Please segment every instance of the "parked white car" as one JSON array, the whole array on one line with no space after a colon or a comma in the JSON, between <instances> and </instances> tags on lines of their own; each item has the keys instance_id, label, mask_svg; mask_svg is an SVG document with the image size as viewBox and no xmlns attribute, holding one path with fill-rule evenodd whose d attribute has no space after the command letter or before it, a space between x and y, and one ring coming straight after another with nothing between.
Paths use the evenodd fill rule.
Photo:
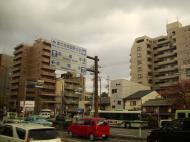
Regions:
<instances>
[{"instance_id":1,"label":"parked white car","mask_svg":"<svg viewBox=\"0 0 190 142\"><path fill-rule=\"evenodd\" d=\"M0 142L48 142L61 142L61 138L58 135L54 127L50 127L44 126L38 124L22 123L12 123L8 124L8 123L0 126Z\"/></svg>"}]
</instances>

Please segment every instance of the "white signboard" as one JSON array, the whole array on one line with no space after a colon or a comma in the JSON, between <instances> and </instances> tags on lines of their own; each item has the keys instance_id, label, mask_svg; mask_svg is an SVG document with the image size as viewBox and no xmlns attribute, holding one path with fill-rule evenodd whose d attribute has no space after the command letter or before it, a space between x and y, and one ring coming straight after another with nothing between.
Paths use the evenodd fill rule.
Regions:
<instances>
[{"instance_id":1,"label":"white signboard","mask_svg":"<svg viewBox=\"0 0 190 142\"><path fill-rule=\"evenodd\" d=\"M34 108L35 104L35 101L25 101L25 107L30 108ZM24 101L20 101L20 107L24 107Z\"/></svg>"},{"instance_id":2,"label":"white signboard","mask_svg":"<svg viewBox=\"0 0 190 142\"><path fill-rule=\"evenodd\" d=\"M84 74L86 73L86 63L87 63L86 59L87 53L86 49L82 48L78 46L67 43L62 41L56 40L52 40L51 43L51 57L50 64L53 69L68 71L73 72L74 72L85 75Z\"/></svg>"}]
</instances>

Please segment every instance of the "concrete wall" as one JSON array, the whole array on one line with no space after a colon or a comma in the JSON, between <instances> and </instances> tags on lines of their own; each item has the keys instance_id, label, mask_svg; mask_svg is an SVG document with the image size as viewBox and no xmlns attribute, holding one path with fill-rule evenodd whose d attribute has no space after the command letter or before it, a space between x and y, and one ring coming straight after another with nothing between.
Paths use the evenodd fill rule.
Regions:
<instances>
[{"instance_id":1,"label":"concrete wall","mask_svg":"<svg viewBox=\"0 0 190 142\"><path fill-rule=\"evenodd\" d=\"M123 97L124 98L138 91L143 90L149 90L150 88L150 87L142 85L142 84L135 83L124 79L119 79L117 80L111 80L110 85L110 92L109 96L110 94L111 104L111 109L124 109L123 101ZM115 89L118 91L115 93L111 92ZM118 104L118 101L122 103ZM113 107L114 105L115 107L115 108Z\"/></svg>"}]
</instances>

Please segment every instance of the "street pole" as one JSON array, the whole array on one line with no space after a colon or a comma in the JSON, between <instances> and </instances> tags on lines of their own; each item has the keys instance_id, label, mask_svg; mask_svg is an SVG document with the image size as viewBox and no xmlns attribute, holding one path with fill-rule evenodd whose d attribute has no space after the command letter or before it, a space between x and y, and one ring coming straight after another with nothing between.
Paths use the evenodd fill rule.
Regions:
<instances>
[{"instance_id":1,"label":"street pole","mask_svg":"<svg viewBox=\"0 0 190 142\"><path fill-rule=\"evenodd\" d=\"M87 71L95 73L94 74L94 117L97 117L98 115L98 72L99 74L98 67L98 60L99 62L98 56L93 57L87 56L88 59L94 60L94 69L87 69Z\"/></svg>"}]
</instances>

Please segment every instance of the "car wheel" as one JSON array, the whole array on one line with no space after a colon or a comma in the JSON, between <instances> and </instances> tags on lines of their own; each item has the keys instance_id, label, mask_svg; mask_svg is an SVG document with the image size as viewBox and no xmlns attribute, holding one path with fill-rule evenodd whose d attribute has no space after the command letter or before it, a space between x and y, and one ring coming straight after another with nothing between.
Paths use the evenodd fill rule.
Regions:
<instances>
[{"instance_id":1,"label":"car wheel","mask_svg":"<svg viewBox=\"0 0 190 142\"><path fill-rule=\"evenodd\" d=\"M95 140L95 137L92 133L91 135L90 133L89 138L91 141Z\"/></svg>"}]
</instances>

